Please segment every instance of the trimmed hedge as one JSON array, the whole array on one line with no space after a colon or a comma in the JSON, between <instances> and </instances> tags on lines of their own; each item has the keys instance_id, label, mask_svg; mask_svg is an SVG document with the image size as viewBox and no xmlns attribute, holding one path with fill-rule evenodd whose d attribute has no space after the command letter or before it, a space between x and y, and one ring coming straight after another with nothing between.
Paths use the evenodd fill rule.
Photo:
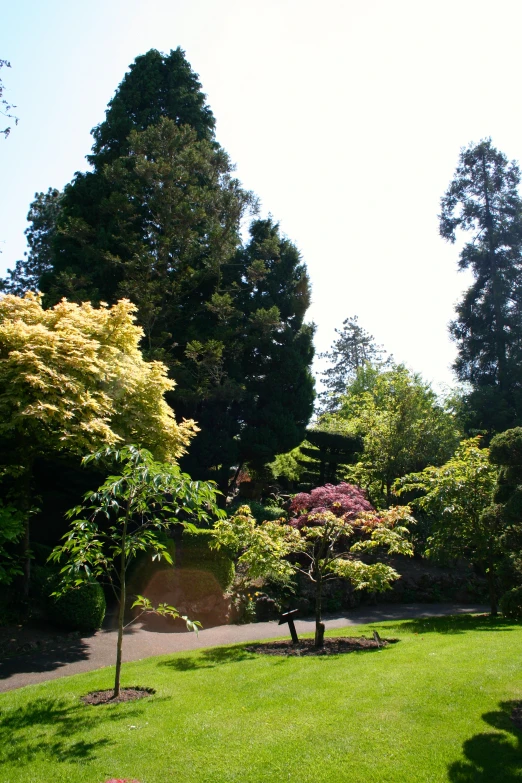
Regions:
<instances>
[{"instance_id":1,"label":"trimmed hedge","mask_svg":"<svg viewBox=\"0 0 522 783\"><path fill-rule=\"evenodd\" d=\"M48 617L56 626L70 630L93 631L99 629L102 625L106 610L106 603L103 589L95 580L83 582L78 588L70 590L59 597L50 597L48 603ZM54 586L57 580L53 579L50 586Z\"/></svg>"},{"instance_id":2,"label":"trimmed hedge","mask_svg":"<svg viewBox=\"0 0 522 783\"><path fill-rule=\"evenodd\" d=\"M213 538L212 530L206 529L197 529L193 531L183 530L182 541L181 566L188 569L193 568L207 571L214 575L222 589L226 591L231 585L235 576L235 567L229 553L224 550L211 550L210 545Z\"/></svg>"},{"instance_id":3,"label":"trimmed hedge","mask_svg":"<svg viewBox=\"0 0 522 783\"><path fill-rule=\"evenodd\" d=\"M163 558L156 560L152 559L153 553L149 551L139 553L131 564L127 578L127 586L128 600L133 599L134 594L144 594L150 581L155 573L159 571L172 570L176 561L176 544L174 540L166 536L157 536L165 546L172 560L172 565Z\"/></svg>"}]
</instances>

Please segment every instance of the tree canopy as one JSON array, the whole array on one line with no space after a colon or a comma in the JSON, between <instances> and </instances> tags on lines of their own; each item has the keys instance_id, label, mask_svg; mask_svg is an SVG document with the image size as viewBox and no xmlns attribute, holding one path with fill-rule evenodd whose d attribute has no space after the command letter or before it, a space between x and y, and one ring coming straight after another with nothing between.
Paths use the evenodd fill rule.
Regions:
<instances>
[{"instance_id":1,"label":"tree canopy","mask_svg":"<svg viewBox=\"0 0 522 783\"><path fill-rule=\"evenodd\" d=\"M417 374L412 373L402 364L388 369L367 365L360 370L342 398L339 410L321 418L320 425L360 436L364 445L359 461L346 469L346 479L358 484L367 490L370 498L375 505L390 505L393 500L393 484L396 479L410 472L420 470L429 465L440 465L450 457L458 443L459 435L453 414L445 408L429 385Z\"/></svg>"},{"instance_id":2,"label":"tree canopy","mask_svg":"<svg viewBox=\"0 0 522 783\"><path fill-rule=\"evenodd\" d=\"M173 461L182 455L197 429L191 420L178 424L163 395L175 385L167 376L166 367L159 362L145 362L138 347L144 331L134 323L135 306L124 299L111 307L95 308L87 303L80 305L64 301L47 310L42 308L41 297L29 293L23 298L7 295L0 298L0 478L4 495L21 514L25 524L24 550L29 552L29 523L37 508L34 483L34 464L39 457L49 458L57 454L82 454L105 445L113 445L134 440L148 447L162 460ZM26 590L29 582L29 558L26 562Z\"/></svg>"},{"instance_id":3,"label":"tree canopy","mask_svg":"<svg viewBox=\"0 0 522 783\"><path fill-rule=\"evenodd\" d=\"M471 239L463 245L459 259L459 268L471 270L475 279L457 307L457 317L449 328L458 348L458 355L454 367L459 380L471 383L472 390L468 397L468 429L483 430L489 433L498 432L521 422L522 410L522 284L522 201L519 195L520 172L516 162L511 162L486 139L462 150L454 177L441 201L440 234L454 244L459 230L469 234Z\"/></svg>"},{"instance_id":4,"label":"tree canopy","mask_svg":"<svg viewBox=\"0 0 522 783\"><path fill-rule=\"evenodd\" d=\"M146 357L165 361L178 386L168 397L180 416L196 419L202 431L183 466L196 478L217 480L225 492L231 468L249 460L256 468L300 443L312 411L314 391L310 367L313 356L313 328L303 321L311 299L308 275L296 247L281 234L273 220L253 220L245 241L240 233L246 216L255 214L256 200L233 176L233 168L225 151L213 140L213 120L197 80L179 49L167 57L153 51L136 60L109 106L106 121L95 129L91 172L77 174L61 195L56 191L38 195L31 208L30 252L4 283L4 290L18 292L29 284L42 290L47 306L66 296L70 301L114 302L125 296L137 304L137 318L145 333L143 347Z\"/></svg>"},{"instance_id":5,"label":"tree canopy","mask_svg":"<svg viewBox=\"0 0 522 783\"><path fill-rule=\"evenodd\" d=\"M373 336L359 325L357 315L344 319L342 329L336 329L337 338L333 343L330 351L320 354L320 358L328 359L331 365L322 374L322 380L325 390L319 396L323 411L335 411L339 406L340 398L346 391L348 385L356 376L359 369L363 368L367 362L374 365L390 363L392 357L386 357L384 348L376 343Z\"/></svg>"},{"instance_id":6,"label":"tree canopy","mask_svg":"<svg viewBox=\"0 0 522 783\"><path fill-rule=\"evenodd\" d=\"M496 596L495 573L501 551L499 531L483 514L490 504L498 472L489 459L489 449L481 447L479 436L461 442L455 453L449 460L439 467L429 466L421 472L406 475L397 484L396 490L398 494L417 495L410 503L428 516L431 532L427 542L427 555L443 562L454 561L464 557L482 568L489 576L491 606L496 611Z\"/></svg>"}]
</instances>

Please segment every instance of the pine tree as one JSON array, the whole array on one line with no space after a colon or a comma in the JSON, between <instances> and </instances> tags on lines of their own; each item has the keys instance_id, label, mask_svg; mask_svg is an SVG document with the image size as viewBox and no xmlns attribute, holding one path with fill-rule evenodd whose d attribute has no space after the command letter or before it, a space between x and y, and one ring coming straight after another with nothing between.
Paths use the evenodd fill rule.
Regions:
<instances>
[{"instance_id":1,"label":"pine tree","mask_svg":"<svg viewBox=\"0 0 522 783\"><path fill-rule=\"evenodd\" d=\"M361 327L358 322L358 316L353 316L345 319L341 330L337 329L335 331L338 337L333 343L330 351L321 354L320 358L327 358L332 366L328 367L322 374L322 383L326 390L319 394L322 412L337 410L340 398L346 391L348 385L356 376L359 369L363 367L365 363L384 364L391 362L392 357L385 358L385 352L383 347L376 344L373 336Z\"/></svg>"},{"instance_id":2,"label":"pine tree","mask_svg":"<svg viewBox=\"0 0 522 783\"><path fill-rule=\"evenodd\" d=\"M457 307L457 317L449 328L458 348L458 355L454 368L459 379L471 384L472 390L468 397L469 415L467 425L470 430L500 431L521 422L522 410L522 201L519 195L520 172L516 162L510 162L488 139L462 150L454 178L441 201L440 228L441 236L452 243L456 241L457 229L471 233L471 240L464 245L459 258L459 269L471 269L475 279Z\"/></svg>"}]
</instances>

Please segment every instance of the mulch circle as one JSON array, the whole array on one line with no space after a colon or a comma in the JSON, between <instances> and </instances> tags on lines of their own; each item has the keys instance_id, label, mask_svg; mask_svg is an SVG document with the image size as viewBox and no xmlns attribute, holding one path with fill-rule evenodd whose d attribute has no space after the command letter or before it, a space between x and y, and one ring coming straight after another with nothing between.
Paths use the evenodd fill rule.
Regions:
<instances>
[{"instance_id":1,"label":"mulch circle","mask_svg":"<svg viewBox=\"0 0 522 783\"><path fill-rule=\"evenodd\" d=\"M298 644L294 645L291 640L284 640L250 645L246 647L247 651L269 655L290 656L315 656L350 653L350 652L384 648L399 641L398 639L381 639L380 642L366 637L337 637L324 639L324 645L321 649L314 646L314 639L301 639Z\"/></svg>"},{"instance_id":2,"label":"mulch circle","mask_svg":"<svg viewBox=\"0 0 522 783\"><path fill-rule=\"evenodd\" d=\"M130 688L121 688L120 695L116 698L113 697L113 689L92 692L82 697L81 700L83 703L95 706L103 704L115 704L145 698L155 693L154 688L145 688L137 686Z\"/></svg>"}]
</instances>

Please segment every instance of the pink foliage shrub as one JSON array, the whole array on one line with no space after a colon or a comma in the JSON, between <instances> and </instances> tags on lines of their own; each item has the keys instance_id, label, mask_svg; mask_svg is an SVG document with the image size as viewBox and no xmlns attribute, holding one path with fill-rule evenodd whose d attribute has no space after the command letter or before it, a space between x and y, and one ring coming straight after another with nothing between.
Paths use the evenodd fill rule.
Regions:
<instances>
[{"instance_id":1,"label":"pink foliage shrub","mask_svg":"<svg viewBox=\"0 0 522 783\"><path fill-rule=\"evenodd\" d=\"M309 519L310 515L329 511L349 522L353 522L361 513L374 511L373 506L369 503L363 490L353 484L342 483L336 486L329 484L314 489L309 493L299 493L293 499L290 505L290 509L296 516L290 520L290 524L298 528L310 524Z\"/></svg>"}]
</instances>

